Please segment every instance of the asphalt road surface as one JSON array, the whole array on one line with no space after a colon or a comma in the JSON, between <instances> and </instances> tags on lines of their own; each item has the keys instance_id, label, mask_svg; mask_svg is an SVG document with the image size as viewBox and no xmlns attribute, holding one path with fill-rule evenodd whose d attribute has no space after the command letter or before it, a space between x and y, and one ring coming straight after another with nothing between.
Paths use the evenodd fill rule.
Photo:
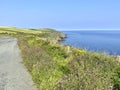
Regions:
<instances>
[{"instance_id":1,"label":"asphalt road surface","mask_svg":"<svg viewBox=\"0 0 120 90\"><path fill-rule=\"evenodd\" d=\"M0 90L36 90L36 88L33 82L31 77L28 72L24 66L21 62L22 62L22 58L21 57L19 48L17 44L17 39L12 37L0 37Z\"/></svg>"}]
</instances>

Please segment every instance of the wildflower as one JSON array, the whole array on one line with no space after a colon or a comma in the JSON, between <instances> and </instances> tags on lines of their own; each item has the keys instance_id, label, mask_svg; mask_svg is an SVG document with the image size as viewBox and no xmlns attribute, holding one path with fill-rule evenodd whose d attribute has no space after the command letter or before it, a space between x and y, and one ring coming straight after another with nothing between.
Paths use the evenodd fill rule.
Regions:
<instances>
[{"instance_id":1,"label":"wildflower","mask_svg":"<svg viewBox=\"0 0 120 90\"><path fill-rule=\"evenodd\" d=\"M96 62L96 65L100 64L98 63L100 62Z\"/></svg>"},{"instance_id":2,"label":"wildflower","mask_svg":"<svg viewBox=\"0 0 120 90\"><path fill-rule=\"evenodd\" d=\"M118 56L117 59L120 63L120 56Z\"/></svg>"},{"instance_id":3,"label":"wildflower","mask_svg":"<svg viewBox=\"0 0 120 90\"><path fill-rule=\"evenodd\" d=\"M76 51L76 55L85 54L85 51L84 50L80 50L80 49Z\"/></svg>"},{"instance_id":4,"label":"wildflower","mask_svg":"<svg viewBox=\"0 0 120 90\"><path fill-rule=\"evenodd\" d=\"M38 37L36 37L35 40L38 41L41 39Z\"/></svg>"},{"instance_id":5,"label":"wildflower","mask_svg":"<svg viewBox=\"0 0 120 90\"><path fill-rule=\"evenodd\" d=\"M110 85L110 90L114 89L113 88L113 85Z\"/></svg>"},{"instance_id":6,"label":"wildflower","mask_svg":"<svg viewBox=\"0 0 120 90\"><path fill-rule=\"evenodd\" d=\"M69 54L70 50L70 46L67 46L66 49L66 53Z\"/></svg>"}]
</instances>

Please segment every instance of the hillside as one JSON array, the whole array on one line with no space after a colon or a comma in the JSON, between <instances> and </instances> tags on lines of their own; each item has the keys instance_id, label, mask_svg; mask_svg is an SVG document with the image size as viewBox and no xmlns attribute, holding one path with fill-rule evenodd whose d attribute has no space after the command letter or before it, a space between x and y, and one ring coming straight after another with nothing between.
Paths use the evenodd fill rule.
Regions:
<instances>
[{"instance_id":1,"label":"hillside","mask_svg":"<svg viewBox=\"0 0 120 90\"><path fill-rule=\"evenodd\" d=\"M0 27L0 35L3 36L12 36L18 38L18 43L21 50L22 55L23 59L23 63L26 67L30 73L33 79L33 80L38 88L38 90L120 90L120 64L118 58L115 56L111 56L104 53L97 53L80 49L65 45L61 45L57 42L59 41L66 37L64 34L55 30L46 28L40 29L24 29L16 28L4 27Z\"/></svg>"}]
</instances>

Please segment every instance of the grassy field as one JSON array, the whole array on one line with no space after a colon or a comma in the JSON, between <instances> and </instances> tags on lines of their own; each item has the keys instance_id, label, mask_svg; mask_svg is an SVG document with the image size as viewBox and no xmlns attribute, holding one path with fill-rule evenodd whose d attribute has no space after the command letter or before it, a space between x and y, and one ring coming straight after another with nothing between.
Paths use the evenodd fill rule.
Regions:
<instances>
[{"instance_id":1,"label":"grassy field","mask_svg":"<svg viewBox=\"0 0 120 90\"><path fill-rule=\"evenodd\" d=\"M0 35L14 36L14 37L18 38L18 43L20 47L22 54L23 59L23 63L26 67L30 73L33 79L33 80L38 88L38 90L120 90L120 67L119 58L115 56L111 56L106 54L107 53L97 53L80 49L71 47L72 46L67 46L58 44L58 41L64 38L66 36L62 33L51 29L46 28L44 29L22 29L18 28L0 27Z\"/></svg>"}]
</instances>

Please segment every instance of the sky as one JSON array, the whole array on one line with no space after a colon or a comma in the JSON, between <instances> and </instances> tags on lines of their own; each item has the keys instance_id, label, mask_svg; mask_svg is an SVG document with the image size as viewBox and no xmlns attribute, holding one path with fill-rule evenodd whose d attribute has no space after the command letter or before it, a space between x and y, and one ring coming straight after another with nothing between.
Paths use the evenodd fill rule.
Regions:
<instances>
[{"instance_id":1,"label":"sky","mask_svg":"<svg viewBox=\"0 0 120 90\"><path fill-rule=\"evenodd\" d=\"M9 26L13 27L30 28L45 28L64 29L74 30L75 29L83 29L81 30L88 29L119 29L120 31L120 0L0 0L0 26Z\"/></svg>"}]
</instances>

